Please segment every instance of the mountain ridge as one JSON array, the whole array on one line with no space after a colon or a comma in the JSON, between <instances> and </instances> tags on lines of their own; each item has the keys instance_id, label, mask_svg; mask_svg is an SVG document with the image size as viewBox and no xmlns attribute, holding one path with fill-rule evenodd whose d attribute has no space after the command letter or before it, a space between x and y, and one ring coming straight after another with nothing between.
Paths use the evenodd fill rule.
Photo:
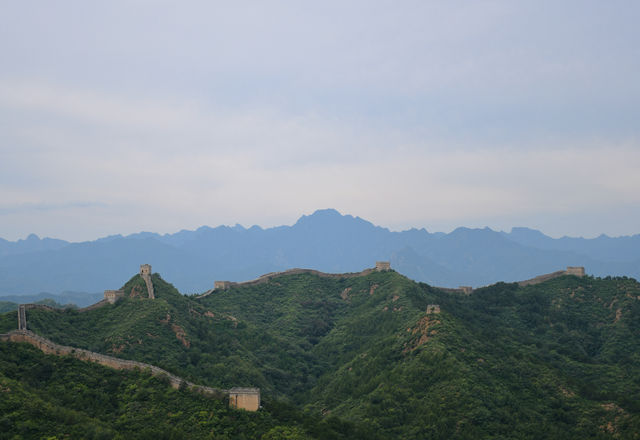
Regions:
<instances>
[{"instance_id":1,"label":"mountain ridge","mask_svg":"<svg viewBox=\"0 0 640 440\"><path fill-rule=\"evenodd\" d=\"M157 270L167 274L183 292L203 292L212 288L214 280L241 280L252 279L265 273L282 271L292 267L306 267L325 272L355 272L377 260L390 260L395 269L416 280L442 286L455 287L461 284L479 286L501 281L525 279L566 266L585 266L588 272L598 276L621 275L640 277L640 235L614 238L600 236L594 239L572 238L554 239L532 229L517 227L508 233L487 228L458 228L448 234L413 228L397 232L378 226L359 217L344 215L333 209L324 209L301 217L294 225L268 228L235 226L200 227L192 231L184 230L171 234L144 232L124 236L115 235L81 243L71 243L34 237L16 242L0 241L0 295L33 294L45 291L54 294L67 290L94 292L110 288L127 274L128 268L142 261L150 261Z\"/></svg>"},{"instance_id":2,"label":"mountain ridge","mask_svg":"<svg viewBox=\"0 0 640 440\"><path fill-rule=\"evenodd\" d=\"M149 363L194 382L225 390L230 384L260 387L265 397L283 399L310 413L329 417L334 413L352 423L364 423L383 438L611 438L633 434L640 427L638 343L640 304L640 284L633 279L561 276L536 285L519 286L515 283L499 283L478 289L470 295L444 291L409 279L394 271L375 271L353 277L322 277L312 273L275 274L264 283L231 286L202 298L183 295L155 272L152 276L157 295L154 300L138 294L144 290L144 280L136 274L121 287L126 296L114 304L83 312L42 308L30 309L28 320L31 330L57 343ZM0 315L0 332L16 327L16 312Z\"/></svg>"}]
</instances>

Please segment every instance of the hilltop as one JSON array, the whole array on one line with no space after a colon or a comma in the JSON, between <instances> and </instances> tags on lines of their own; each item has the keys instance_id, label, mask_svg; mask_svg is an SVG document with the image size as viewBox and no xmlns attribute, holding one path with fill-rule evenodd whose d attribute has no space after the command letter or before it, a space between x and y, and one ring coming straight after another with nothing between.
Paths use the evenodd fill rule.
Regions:
<instances>
[{"instance_id":1,"label":"hilltop","mask_svg":"<svg viewBox=\"0 0 640 440\"><path fill-rule=\"evenodd\" d=\"M321 276L311 273L276 274L260 284L230 286L227 290L216 290L206 297L184 296L157 274L152 275L156 299L144 298L144 281L138 274L123 285L124 298L114 304L87 311L29 310L29 328L59 343L155 364L192 381L215 387L259 386L266 401L285 401L317 417L334 417L371 428L382 438L586 438L634 438L640 430L640 286L634 279L564 276L524 287L514 283L500 283L476 290L470 295L443 291L423 283L416 283L394 271L370 272L359 277ZM0 332L15 328L16 313L8 313L0 317Z\"/></svg>"},{"instance_id":2,"label":"hilltop","mask_svg":"<svg viewBox=\"0 0 640 440\"><path fill-rule=\"evenodd\" d=\"M571 238L552 239L537 231L525 228L515 228L508 233L484 229L459 228L447 234L418 229L394 232L360 218L327 209L302 217L293 225L270 228L233 226L201 227L194 231L182 231L172 234L139 233L126 236L112 236L81 243L71 243L32 236L16 242L0 241L0 295L49 293L54 294L69 290L99 293L109 286L116 286L129 276L130 268L142 261L154 261L154 267L174 283L183 292L201 292L213 288L213 280L248 280L265 273L281 271L294 267L304 267L326 272L337 273L358 271L374 260L390 260L395 269L413 279L433 285L455 287L459 285L482 286L501 281L514 281L528 278L568 266L586 266L594 276L625 275L640 278L640 235L614 238L603 236L593 239Z\"/></svg>"}]
</instances>

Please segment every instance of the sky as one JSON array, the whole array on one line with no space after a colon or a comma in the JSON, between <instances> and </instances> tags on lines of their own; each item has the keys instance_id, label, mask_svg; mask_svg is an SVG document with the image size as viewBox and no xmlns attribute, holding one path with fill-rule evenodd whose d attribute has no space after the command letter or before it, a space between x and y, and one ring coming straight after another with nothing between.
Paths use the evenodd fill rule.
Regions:
<instances>
[{"instance_id":1,"label":"sky","mask_svg":"<svg viewBox=\"0 0 640 440\"><path fill-rule=\"evenodd\" d=\"M407 1L239 2L137 0L97 2L57 0L0 2L0 237L14 241L31 233L75 241L145 231L165 233L207 225L234 224L269 226L289 224L317 209L334 208L396 231L414 227L446 232L461 226L509 230L514 226L529 226L554 237L640 234L640 3L636 1Z\"/></svg>"}]
</instances>

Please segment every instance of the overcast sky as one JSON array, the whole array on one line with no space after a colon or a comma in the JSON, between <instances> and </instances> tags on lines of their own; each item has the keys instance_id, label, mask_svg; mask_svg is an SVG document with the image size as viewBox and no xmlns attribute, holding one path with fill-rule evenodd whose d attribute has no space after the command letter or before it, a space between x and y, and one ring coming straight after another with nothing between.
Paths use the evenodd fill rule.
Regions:
<instances>
[{"instance_id":1,"label":"overcast sky","mask_svg":"<svg viewBox=\"0 0 640 440\"><path fill-rule=\"evenodd\" d=\"M0 237L13 240L32 233L76 241L141 231L170 232L206 225L235 224L269 226L294 223L300 216L328 206L395 230L415 227L444 232L462 226L509 230L513 226L530 226L555 237L640 234L640 1L390 1L310 2L114 1L0 1Z\"/></svg>"}]
</instances>

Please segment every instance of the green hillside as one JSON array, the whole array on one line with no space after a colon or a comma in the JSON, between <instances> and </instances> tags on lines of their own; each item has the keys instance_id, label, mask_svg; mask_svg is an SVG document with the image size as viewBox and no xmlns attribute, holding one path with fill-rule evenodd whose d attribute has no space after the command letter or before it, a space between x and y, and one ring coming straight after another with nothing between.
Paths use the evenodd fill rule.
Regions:
<instances>
[{"instance_id":1,"label":"green hillside","mask_svg":"<svg viewBox=\"0 0 640 440\"><path fill-rule=\"evenodd\" d=\"M0 301L0 313L5 313L10 311L14 311L18 309L19 304L11 301ZM53 299L46 298L40 300L34 303L39 304L46 305L51 307L58 308L71 307L71 305L63 305L53 300Z\"/></svg>"},{"instance_id":2,"label":"green hillside","mask_svg":"<svg viewBox=\"0 0 640 440\"><path fill-rule=\"evenodd\" d=\"M394 272L377 272L359 278L331 278L308 274L283 275L263 284L232 287L201 299L183 296L156 274L152 275L157 300L144 299L144 281L136 275L124 287L127 299L89 312L28 310L29 329L60 343L152 363L198 383L223 388L235 386L259 386L266 401L288 401L311 416L348 420L385 438L640 438L640 285L633 279L566 276L525 288L503 283L476 290L471 296L449 293L410 280ZM16 312L0 316L0 331L16 328Z\"/></svg>"},{"instance_id":3,"label":"green hillside","mask_svg":"<svg viewBox=\"0 0 640 440\"><path fill-rule=\"evenodd\" d=\"M143 373L128 371L119 371L66 357L47 355L28 345L0 342L0 439L61 439L65 438L92 439L257 439L273 440L280 439L332 439L371 438L370 433L357 431L351 424L342 422L336 418L324 419L303 414L294 408L275 402L268 403L264 409L254 413L229 409L225 402L212 399L184 390L175 390L161 380Z\"/></svg>"}]
</instances>

